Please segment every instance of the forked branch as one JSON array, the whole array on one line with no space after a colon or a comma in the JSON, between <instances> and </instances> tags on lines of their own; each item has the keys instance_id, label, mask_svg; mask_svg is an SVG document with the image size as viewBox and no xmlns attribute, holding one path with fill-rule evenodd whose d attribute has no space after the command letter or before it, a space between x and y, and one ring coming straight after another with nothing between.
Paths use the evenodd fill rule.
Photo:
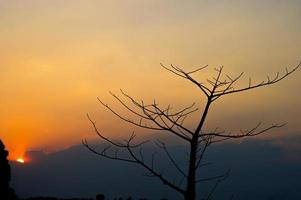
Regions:
<instances>
[{"instance_id":1,"label":"forked branch","mask_svg":"<svg viewBox=\"0 0 301 200\"><path fill-rule=\"evenodd\" d=\"M242 73L235 78L232 78L227 75L228 81L229 81L225 88L224 88L220 91L217 92L213 94L213 101L220 97L225 95L230 94L241 92L249 90L274 84L284 79L294 72L298 69L299 69L301 65L301 61L297 66L289 70L287 67L286 70L284 74L282 76L278 71L272 80L268 75L266 80L256 84L252 84L252 81L250 77L249 79L249 83L247 87L236 89L233 87L232 86L242 77L243 73Z\"/></svg>"},{"instance_id":2,"label":"forked branch","mask_svg":"<svg viewBox=\"0 0 301 200\"><path fill-rule=\"evenodd\" d=\"M169 106L165 109L161 109L155 101L151 104L146 105L142 102L140 103L130 96L121 90L121 93L132 103L136 110L132 108L124 101L116 95L111 92L110 94L127 110L139 119L135 120L123 116L115 110L98 98L99 103L112 112L117 117L126 122L142 128L160 131L167 131L187 141L191 140L190 139L187 134L193 135L194 132L185 127L183 124L184 119L189 115L197 111L199 109L194 108L195 104L186 107L178 111L171 112L171 107Z\"/></svg>"},{"instance_id":3,"label":"forked branch","mask_svg":"<svg viewBox=\"0 0 301 200\"><path fill-rule=\"evenodd\" d=\"M202 142L205 140L202 138L207 137L211 137L216 138L214 137L225 138L230 138L234 139L246 137L256 136L264 133L272 129L279 128L283 127L285 124L274 124L265 128L260 129L262 123L258 123L257 125L252 128L248 130L240 130L239 133L234 134L230 133L225 133L225 131L217 132L215 132L203 133L199 135L200 141ZM216 141L211 139L210 143L211 143Z\"/></svg>"},{"instance_id":4,"label":"forked branch","mask_svg":"<svg viewBox=\"0 0 301 200\"><path fill-rule=\"evenodd\" d=\"M184 194L185 191L170 181L166 178L159 172L158 173L155 169L154 160L154 154L152 155L151 164L147 164L145 160L141 150L139 152L140 157L139 155L138 157L134 151L134 149L140 147L148 141L141 142L136 144L132 144L133 141L136 136L132 134L129 139L125 140L124 141L123 143L119 142L116 142L106 137L100 133L97 128L95 122L91 120L91 119L88 114L87 116L89 120L92 124L94 128L94 130L99 137L111 145L105 147L101 150L100 151L96 149L89 145L87 141L85 140L82 141L83 145L89 150L95 154L112 160L117 160L135 164L139 165L143 167L153 176L158 178L165 184L171 188L182 194ZM126 150L129 154L129 156L123 156L119 154L119 149L124 150ZM113 152L109 151L112 147L119 148Z\"/></svg>"},{"instance_id":5,"label":"forked branch","mask_svg":"<svg viewBox=\"0 0 301 200\"><path fill-rule=\"evenodd\" d=\"M243 87L235 90L235 85L242 77L244 73L240 73L237 77L232 77L227 74L223 74L223 67L215 68L217 75L211 79L207 79L207 83L211 86L209 87L204 84L194 79L191 75L202 70L207 68L208 66L201 67L196 69L189 72L185 72L184 70L179 67L172 65L169 67L167 67L161 63L162 67L172 73L178 76L188 80L199 87L201 90L212 102L224 95L236 93L245 91L274 84L284 79L301 67L301 61L297 66L291 69L286 68L285 74L281 75L278 71L275 76L271 78L267 75L267 79L261 82L256 84L252 84L251 78L249 78L249 83L247 87Z\"/></svg>"}]
</instances>

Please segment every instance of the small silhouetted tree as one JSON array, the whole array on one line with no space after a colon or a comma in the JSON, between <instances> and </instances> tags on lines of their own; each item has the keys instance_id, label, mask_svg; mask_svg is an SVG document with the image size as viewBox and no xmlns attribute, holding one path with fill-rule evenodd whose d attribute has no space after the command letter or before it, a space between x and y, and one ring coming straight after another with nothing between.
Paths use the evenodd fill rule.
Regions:
<instances>
[{"instance_id":1,"label":"small silhouetted tree","mask_svg":"<svg viewBox=\"0 0 301 200\"><path fill-rule=\"evenodd\" d=\"M96 126L96 123L87 115L97 135L109 145L100 151L92 147L84 139L83 143L89 150L96 154L109 159L122 161L132 163L141 166L148 171L150 176L158 178L161 182L182 195L185 200L196 200L196 185L203 182L212 181L216 181L213 187L206 195L205 199L211 199L213 194L219 183L228 176L229 171L215 176L205 177L199 178L196 171L207 164L202 161L206 151L212 144L231 139L236 139L255 136L276 128L282 127L285 124L274 124L267 126L259 123L249 129L241 130L237 133L229 133L216 129L207 132L204 128L205 122L211 107L223 97L275 84L282 80L294 72L300 67L301 63L291 70L287 69L285 73L281 75L279 72L271 79L268 75L267 79L261 82L255 83L249 78L248 85L240 88L236 85L243 75L243 72L234 77L223 73L223 67L215 68L216 75L201 82L195 79L193 75L208 67L206 66L188 72L179 67L173 66L167 67L161 64L162 67L173 74L186 80L196 86L205 97L206 102L198 120L193 128L188 127L185 123L185 119L190 115L198 110L193 104L175 112L170 105L162 107L155 101L151 103L147 104L134 98L121 90L122 98L112 93L111 94L130 114L136 117L135 119L130 119L118 112L98 98L99 103L106 108L123 121L142 128L157 131L165 131L176 137L181 139L187 143L189 150L187 167L185 169L181 168L169 151L165 143L161 141L157 143L158 147L162 149L172 164L182 177L178 182L172 181L165 176L156 168L155 157L154 153L148 162L140 147L148 141L135 142L135 134L133 134L127 139L121 142L112 140L100 132ZM117 152L122 149L128 151L128 156ZM113 146L116 150L111 150ZM183 181L185 184L183 188Z\"/></svg>"},{"instance_id":2,"label":"small silhouetted tree","mask_svg":"<svg viewBox=\"0 0 301 200\"><path fill-rule=\"evenodd\" d=\"M17 196L15 194L13 189L11 188L10 188L9 184L11 177L11 171L9 163L7 159L8 153L8 151L6 150L4 145L2 141L0 139L0 199L7 200L13 200L17 199Z\"/></svg>"},{"instance_id":3,"label":"small silhouetted tree","mask_svg":"<svg viewBox=\"0 0 301 200\"><path fill-rule=\"evenodd\" d=\"M96 196L96 200L105 200L105 195L103 194L97 194Z\"/></svg>"}]
</instances>

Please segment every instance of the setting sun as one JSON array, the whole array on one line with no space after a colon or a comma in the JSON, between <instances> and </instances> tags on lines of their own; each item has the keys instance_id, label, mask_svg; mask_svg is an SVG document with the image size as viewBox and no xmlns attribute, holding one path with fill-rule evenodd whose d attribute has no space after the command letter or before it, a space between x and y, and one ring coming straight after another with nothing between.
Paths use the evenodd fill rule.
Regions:
<instances>
[{"instance_id":1,"label":"setting sun","mask_svg":"<svg viewBox=\"0 0 301 200\"><path fill-rule=\"evenodd\" d=\"M20 163L24 163L25 162L24 159L20 158L19 157L16 161Z\"/></svg>"}]
</instances>

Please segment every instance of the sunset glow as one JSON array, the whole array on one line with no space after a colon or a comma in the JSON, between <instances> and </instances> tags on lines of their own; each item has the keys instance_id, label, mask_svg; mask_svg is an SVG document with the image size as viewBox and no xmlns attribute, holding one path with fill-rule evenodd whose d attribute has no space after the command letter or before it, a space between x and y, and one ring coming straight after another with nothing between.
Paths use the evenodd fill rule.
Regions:
<instances>
[{"instance_id":1,"label":"sunset glow","mask_svg":"<svg viewBox=\"0 0 301 200\"><path fill-rule=\"evenodd\" d=\"M53 151L77 144L84 138L91 138L95 137L86 116L88 112L105 133L113 137L122 137L133 131L132 127L123 124L116 126L118 120L100 107L96 98L99 97L107 103L115 105L107 91L117 92L121 88L138 99L142 99L146 102L152 102L154 98L161 104L183 107L194 102L200 102L200 96L195 87L163 70L159 64L182 66L188 71L198 66L209 65L209 70L199 74L198 80L202 82L214 74L214 67L223 65L227 73L234 76L244 71L245 78L240 84L248 84L248 77L254 77L253 81L262 81L268 75L273 76L276 72L285 73L285 67L294 67L300 60L301 34L300 17L300 1L276 1L272 4L255 1L194 1L190 3L179 1L174 2L157 0L153 1L139 0L95 1L91 0L55 1L51 0L35 1L0 0L0 27L4 27L0 34L0 137L4 140L12 160L32 149L42 149L48 151ZM269 123L285 121L290 124L283 134L300 132L300 107L301 97L296 86L301 85L300 74L295 74L289 81L285 80L277 86L233 97L217 103L207 122L213 127L225 127L231 129L237 125L232 118L240 118L240 128L257 123L260 119ZM199 103L200 111L203 104Z\"/></svg>"}]
</instances>

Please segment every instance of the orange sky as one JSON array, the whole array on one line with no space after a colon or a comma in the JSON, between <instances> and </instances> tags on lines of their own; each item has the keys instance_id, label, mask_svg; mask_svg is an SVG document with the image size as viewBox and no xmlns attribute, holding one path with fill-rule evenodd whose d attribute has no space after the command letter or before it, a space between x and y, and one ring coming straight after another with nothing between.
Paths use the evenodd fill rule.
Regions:
<instances>
[{"instance_id":1,"label":"orange sky","mask_svg":"<svg viewBox=\"0 0 301 200\"><path fill-rule=\"evenodd\" d=\"M115 125L118 121L104 109L100 109L96 100L97 96L104 98L107 102L111 102L108 91L118 92L120 87L136 97L151 100L155 97L159 102L186 105L201 98L194 87L177 78L160 68L159 63L182 65L189 69L195 66L202 66L207 64L212 67L224 65L229 73L236 74L242 71L256 80L264 79L267 74L282 70L286 67L293 67L301 60L301 41L301 2L297 0L286 1L233 1L229 0L213 1L190 1L189 3L177 0L152 0L118 0L114 1L104 0L25 0L0 0L0 136L10 151L12 160L20 156L27 150L36 149L55 150L79 143L81 139L93 136L91 127L85 116L88 111L97 119L100 128L113 136L121 136L131 132L132 128L121 124ZM301 101L299 85L301 85L300 70L288 79L270 88L227 98L215 106L209 117L208 126L217 126L236 127L237 121L231 119L239 117L241 126L260 120L267 122L290 122L281 130L287 134L295 134L301 131L300 125ZM209 69L206 73L200 74L199 78L205 77L213 71Z\"/></svg>"}]
</instances>

